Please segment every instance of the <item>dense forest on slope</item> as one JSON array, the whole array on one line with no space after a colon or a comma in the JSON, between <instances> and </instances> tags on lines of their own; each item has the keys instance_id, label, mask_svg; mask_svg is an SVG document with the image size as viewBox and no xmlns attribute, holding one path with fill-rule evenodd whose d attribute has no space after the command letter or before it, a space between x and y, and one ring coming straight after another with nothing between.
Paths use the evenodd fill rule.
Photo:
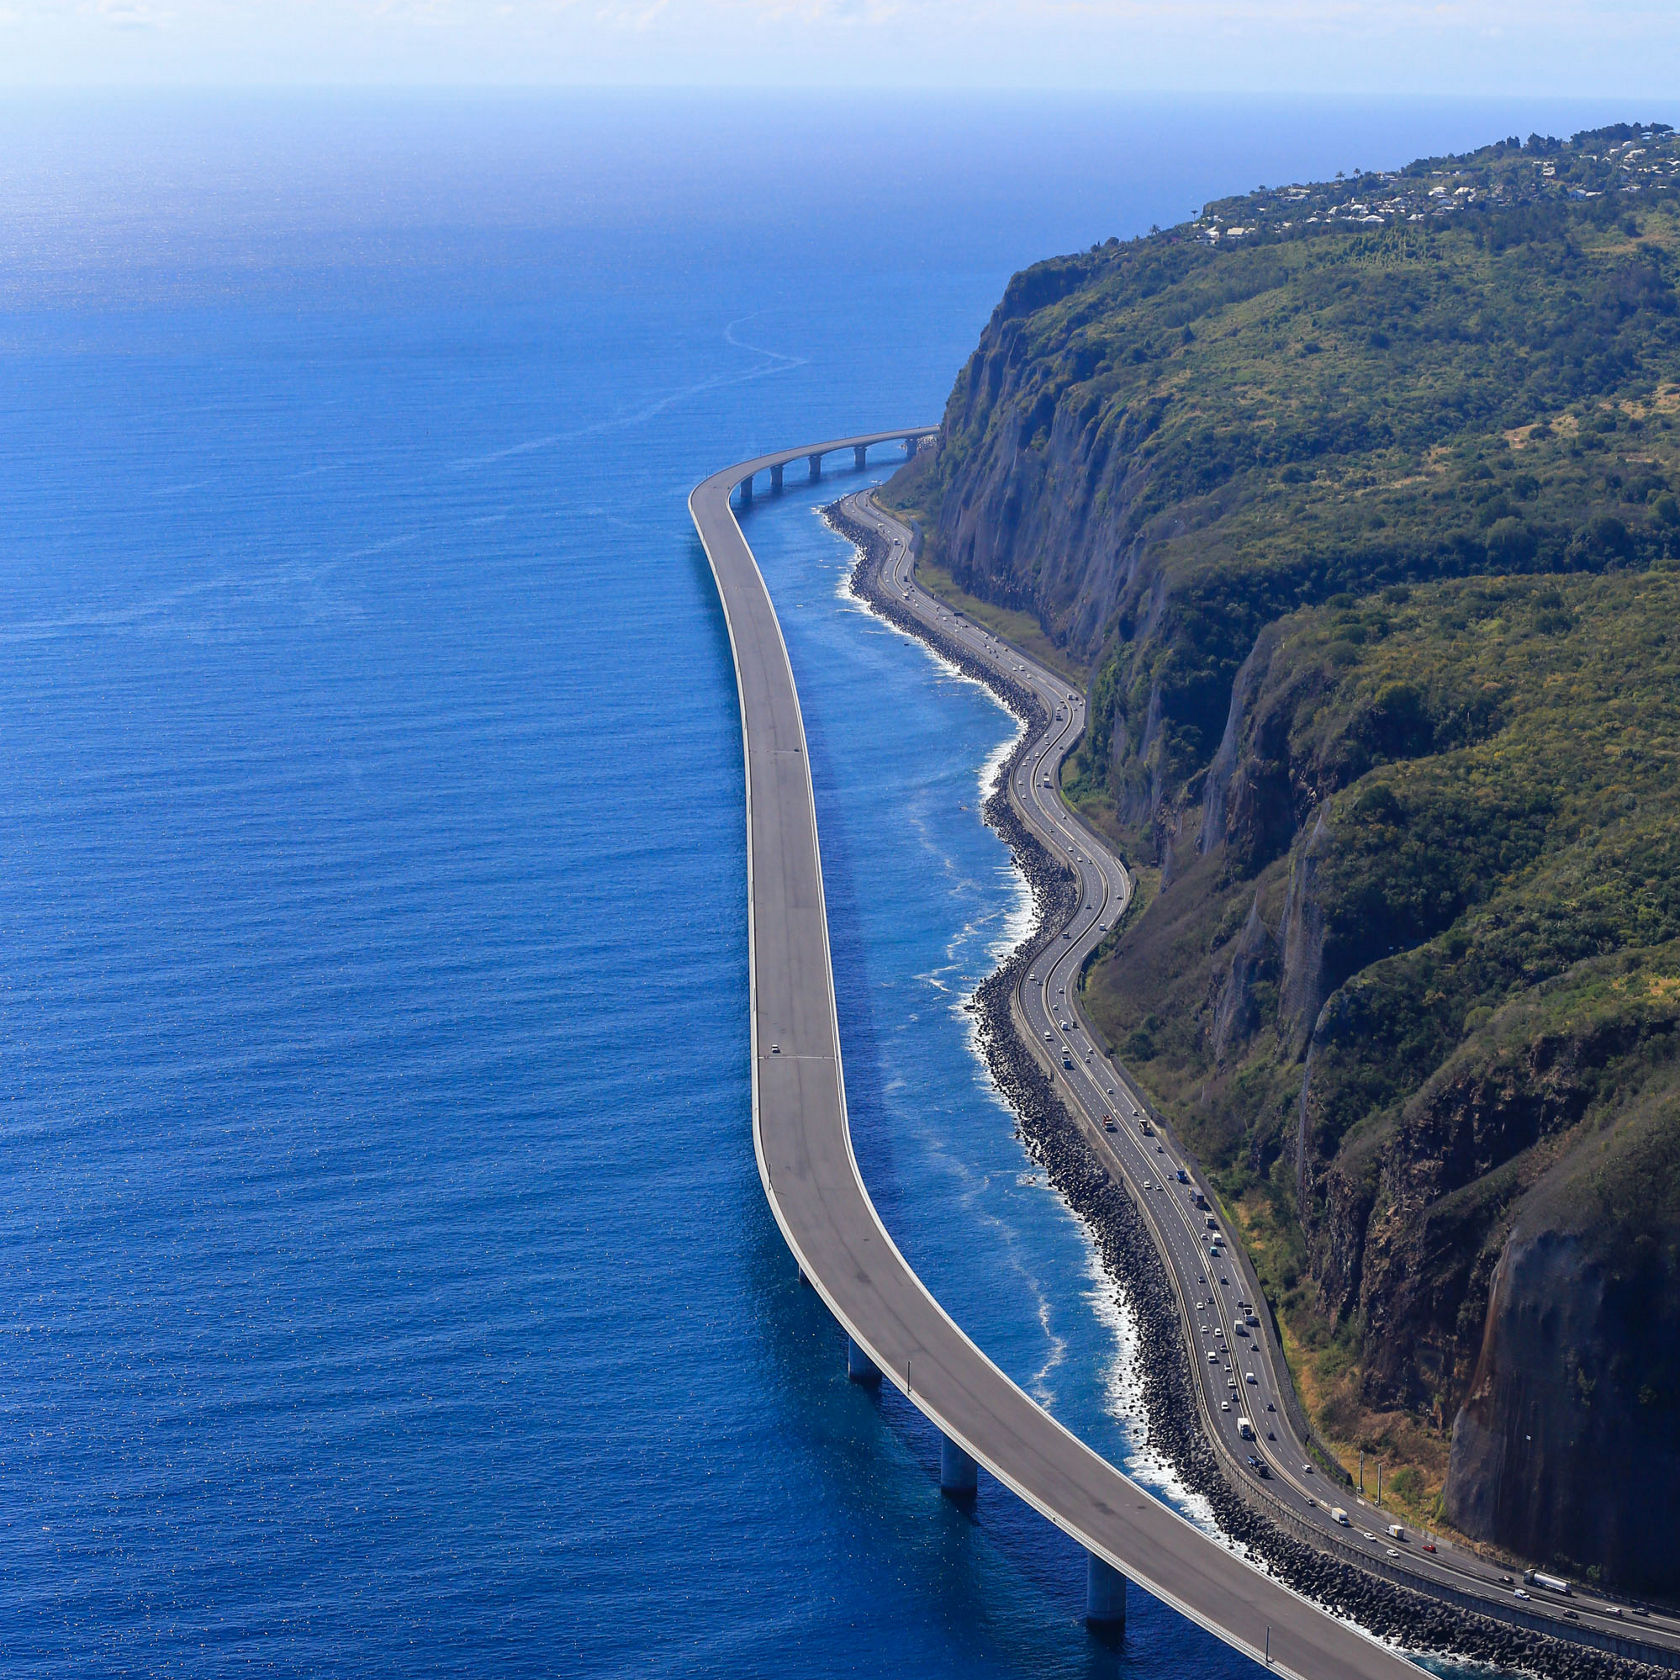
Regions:
<instances>
[{"instance_id":1,"label":"dense forest on slope","mask_svg":"<svg viewBox=\"0 0 1680 1680\"><path fill-rule=\"evenodd\" d=\"M1648 1545L1680 1495L1680 440L1679 145L1665 128L1637 125L1420 162L1391 175L1266 191L1211 206L1198 222L1017 275L951 396L941 442L896 481L896 498L920 517L928 556L972 596L1025 613L1092 674L1092 721L1068 790L1141 867L1147 890L1087 979L1087 1003L1144 1085L1214 1172L1266 1281L1304 1397L1333 1441L1383 1454L1400 1498L1527 1556L1634 1585L1680 1589L1680 1552Z\"/></svg>"}]
</instances>

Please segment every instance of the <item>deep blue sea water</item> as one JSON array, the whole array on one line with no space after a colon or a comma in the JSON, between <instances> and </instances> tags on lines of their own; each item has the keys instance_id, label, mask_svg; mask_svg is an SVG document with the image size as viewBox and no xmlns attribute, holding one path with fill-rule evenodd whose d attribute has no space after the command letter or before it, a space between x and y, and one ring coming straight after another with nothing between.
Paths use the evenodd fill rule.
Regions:
<instances>
[{"instance_id":1,"label":"deep blue sea water","mask_svg":"<svg viewBox=\"0 0 1680 1680\"><path fill-rule=\"evenodd\" d=\"M704 471L762 448L932 418L1011 269L1040 255L1177 219L1219 192L1627 112L903 100L873 93L731 104L718 98L317 98L14 104L0 119L0 1663L3 1674L1221 1676L1248 1666L1141 1597L1118 1656L1084 1635L1078 1554L994 1487L972 1520L938 1498L931 1438L903 1408L845 1383L840 1335L796 1277L760 1195L749 1137L740 743L726 640L683 499ZM1028 1167L971 1054L961 1003L1023 907L1002 846L977 823L982 767L1012 733L993 703L843 598L847 558L802 487L750 517L800 677L818 787L853 1122L870 1187L903 1248L983 1346L1104 1451L1126 1455L1123 1333L1078 1229Z\"/></svg>"}]
</instances>

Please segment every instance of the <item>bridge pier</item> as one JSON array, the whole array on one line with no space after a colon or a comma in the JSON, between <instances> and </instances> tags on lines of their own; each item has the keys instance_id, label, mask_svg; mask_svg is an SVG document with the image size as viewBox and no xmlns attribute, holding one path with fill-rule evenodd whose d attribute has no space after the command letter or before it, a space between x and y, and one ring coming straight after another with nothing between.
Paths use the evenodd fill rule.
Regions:
<instances>
[{"instance_id":1,"label":"bridge pier","mask_svg":"<svg viewBox=\"0 0 1680 1680\"><path fill-rule=\"evenodd\" d=\"M918 450L920 439L916 437L906 437L903 441L904 452L907 458L913 458Z\"/></svg>"},{"instance_id":2,"label":"bridge pier","mask_svg":"<svg viewBox=\"0 0 1680 1680\"><path fill-rule=\"evenodd\" d=\"M960 1502L974 1499L977 1494L977 1462L967 1451L949 1437L941 1434L941 1447L940 1487L943 1494Z\"/></svg>"},{"instance_id":3,"label":"bridge pier","mask_svg":"<svg viewBox=\"0 0 1680 1680\"><path fill-rule=\"evenodd\" d=\"M740 506L743 510L751 507L753 499L753 478L749 475L740 482Z\"/></svg>"},{"instance_id":4,"label":"bridge pier","mask_svg":"<svg viewBox=\"0 0 1680 1680\"><path fill-rule=\"evenodd\" d=\"M822 456L820 453L812 453L808 458L809 480L814 483L820 481Z\"/></svg>"},{"instance_id":5,"label":"bridge pier","mask_svg":"<svg viewBox=\"0 0 1680 1680\"><path fill-rule=\"evenodd\" d=\"M866 465L867 445L854 445L854 463L855 469L861 471Z\"/></svg>"},{"instance_id":6,"label":"bridge pier","mask_svg":"<svg viewBox=\"0 0 1680 1680\"><path fill-rule=\"evenodd\" d=\"M878 1387L882 1380L881 1372L863 1349L848 1335L847 1346L847 1372L849 1380L867 1387Z\"/></svg>"},{"instance_id":7,"label":"bridge pier","mask_svg":"<svg viewBox=\"0 0 1680 1680\"><path fill-rule=\"evenodd\" d=\"M1087 1590L1085 1620L1088 1626L1104 1629L1119 1629L1124 1627L1126 1616L1126 1579L1123 1574L1094 1553L1088 1553Z\"/></svg>"},{"instance_id":8,"label":"bridge pier","mask_svg":"<svg viewBox=\"0 0 1680 1680\"><path fill-rule=\"evenodd\" d=\"M771 490L773 494L781 494L783 487L784 463L777 463L771 467Z\"/></svg>"}]
</instances>

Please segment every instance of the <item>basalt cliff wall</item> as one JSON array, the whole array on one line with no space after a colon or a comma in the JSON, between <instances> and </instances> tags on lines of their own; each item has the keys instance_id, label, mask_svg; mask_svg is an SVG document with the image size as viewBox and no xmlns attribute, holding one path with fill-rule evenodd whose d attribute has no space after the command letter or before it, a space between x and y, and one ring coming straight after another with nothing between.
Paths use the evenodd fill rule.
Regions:
<instances>
[{"instance_id":1,"label":"basalt cliff wall","mask_svg":"<svg viewBox=\"0 0 1680 1680\"><path fill-rule=\"evenodd\" d=\"M1680 342L1673 287L1680 223L1664 200L1548 199L1535 186L1585 168L1592 136L1426 162L1384 179L1382 203L1419 202L1413 217L1340 214L1375 180L1235 200L1191 226L1044 264L1013 281L951 396L939 445L902 474L894 493L920 519L929 557L974 596L1028 613L1091 674L1092 719L1068 792L1120 837L1155 889L1087 979L1091 1009L1164 1110L1209 1164L1290 1337L1303 1394L1330 1438L1384 1457L1399 1504L1535 1560L1643 1589L1680 1591L1680 1553L1641 1542L1680 1484L1680 1374L1671 1304L1680 1294L1680 796L1674 771L1680 744ZM1439 180L1474 180L1481 205L1449 219L1427 209Z\"/></svg>"}]
</instances>

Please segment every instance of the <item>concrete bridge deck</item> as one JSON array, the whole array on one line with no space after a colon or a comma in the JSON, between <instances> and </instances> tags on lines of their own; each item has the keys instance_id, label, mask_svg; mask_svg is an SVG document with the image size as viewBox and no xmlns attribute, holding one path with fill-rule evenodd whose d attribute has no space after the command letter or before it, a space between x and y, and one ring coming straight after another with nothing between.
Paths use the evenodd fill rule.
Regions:
<instances>
[{"instance_id":1,"label":"concrete bridge deck","mask_svg":"<svg viewBox=\"0 0 1680 1680\"><path fill-rule=\"evenodd\" d=\"M966 1454L1087 1549L1093 1560L1093 1611L1099 1615L1107 1571L1117 1570L1231 1646L1298 1680L1417 1680L1421 1669L1276 1583L1192 1526L1080 1442L994 1365L931 1296L894 1245L868 1197L850 1145L811 777L795 680L772 602L731 506L731 493L755 475L813 455L930 435L934 427L848 438L762 456L717 472L694 489L689 505L722 599L736 668L745 751L754 1140L761 1178L776 1220L801 1269L845 1329L856 1349L943 1432L956 1475Z\"/></svg>"}]
</instances>

